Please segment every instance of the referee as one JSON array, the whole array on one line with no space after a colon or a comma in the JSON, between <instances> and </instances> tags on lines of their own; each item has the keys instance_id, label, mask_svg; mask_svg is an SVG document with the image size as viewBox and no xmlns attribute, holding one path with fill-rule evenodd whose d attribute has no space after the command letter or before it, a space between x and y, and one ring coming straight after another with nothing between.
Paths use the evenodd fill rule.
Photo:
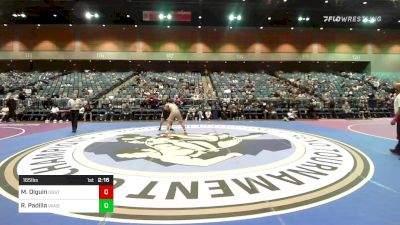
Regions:
<instances>
[{"instance_id":1,"label":"referee","mask_svg":"<svg viewBox=\"0 0 400 225\"><path fill-rule=\"evenodd\" d=\"M400 156L400 83L396 83L394 86L396 91L396 96L394 102L394 117L391 122L391 125L393 125L397 124L397 138L399 141L394 149L391 149L390 151L395 154L399 154Z\"/></svg>"},{"instance_id":2,"label":"referee","mask_svg":"<svg viewBox=\"0 0 400 225\"><path fill-rule=\"evenodd\" d=\"M78 98L76 93L74 93L72 97L73 98L68 101L68 107L70 111L70 115L72 126L72 132L75 133L77 129L79 116L79 109L80 109L82 104L80 99Z\"/></svg>"}]
</instances>

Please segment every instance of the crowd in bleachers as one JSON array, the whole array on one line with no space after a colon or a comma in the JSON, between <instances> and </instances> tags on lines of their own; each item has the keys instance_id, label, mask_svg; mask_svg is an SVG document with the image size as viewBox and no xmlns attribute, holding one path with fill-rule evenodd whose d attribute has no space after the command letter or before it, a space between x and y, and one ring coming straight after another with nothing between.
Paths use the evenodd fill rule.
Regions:
<instances>
[{"instance_id":1,"label":"crowd in bleachers","mask_svg":"<svg viewBox=\"0 0 400 225\"><path fill-rule=\"evenodd\" d=\"M81 119L96 120L137 119L159 119L161 114L161 107L167 100L172 99L181 107L185 119L282 119L289 120L297 118L359 118L382 117L390 116L393 96L391 83L366 74L345 72L341 73L323 73L319 72L301 73L297 72L291 73L277 72L273 74L261 73L216 73L206 74L210 82L205 82L200 73L150 72L135 73L131 72L117 73L118 72L97 73L88 71L81 73L76 72L63 74L55 73L0 73L0 84L8 89L3 89L4 94L9 90L14 90L6 97L0 98L0 104L4 110L1 114L6 114L6 104L11 98L16 100L17 119L28 120L65 120L69 117L66 108L68 99L73 93L77 93L84 103L81 110ZM29 83L31 90L28 94L21 87Z\"/></svg>"},{"instance_id":2,"label":"crowd in bleachers","mask_svg":"<svg viewBox=\"0 0 400 225\"><path fill-rule=\"evenodd\" d=\"M185 99L203 99L204 91L201 81L201 75L198 73L180 73L166 72L162 73L146 72L142 72L134 76L130 81L123 84L114 97L117 99L145 99L152 97L165 100L166 99L179 97Z\"/></svg>"},{"instance_id":3,"label":"crowd in bleachers","mask_svg":"<svg viewBox=\"0 0 400 225\"><path fill-rule=\"evenodd\" d=\"M61 72L25 72L12 71L0 73L0 96L4 95L9 92L19 89L25 89L29 88L34 89L41 85L45 82L53 79L61 75Z\"/></svg>"}]
</instances>

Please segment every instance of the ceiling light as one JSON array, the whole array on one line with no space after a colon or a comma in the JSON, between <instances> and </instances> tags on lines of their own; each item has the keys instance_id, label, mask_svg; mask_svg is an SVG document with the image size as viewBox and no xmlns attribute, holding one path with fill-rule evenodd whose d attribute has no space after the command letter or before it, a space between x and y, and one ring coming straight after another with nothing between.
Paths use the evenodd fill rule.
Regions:
<instances>
[{"instance_id":1,"label":"ceiling light","mask_svg":"<svg viewBox=\"0 0 400 225\"><path fill-rule=\"evenodd\" d=\"M351 31L354 29L352 28L348 29Z\"/></svg>"},{"instance_id":2,"label":"ceiling light","mask_svg":"<svg viewBox=\"0 0 400 225\"><path fill-rule=\"evenodd\" d=\"M134 27L137 28L139 26L135 24Z\"/></svg>"},{"instance_id":3,"label":"ceiling light","mask_svg":"<svg viewBox=\"0 0 400 225\"><path fill-rule=\"evenodd\" d=\"M294 30L294 27L289 28L292 30Z\"/></svg>"},{"instance_id":4,"label":"ceiling light","mask_svg":"<svg viewBox=\"0 0 400 225\"><path fill-rule=\"evenodd\" d=\"M203 27L199 25L198 28L201 29Z\"/></svg>"},{"instance_id":5,"label":"ceiling light","mask_svg":"<svg viewBox=\"0 0 400 225\"><path fill-rule=\"evenodd\" d=\"M308 21L311 19L308 17L306 17L305 20Z\"/></svg>"},{"instance_id":6,"label":"ceiling light","mask_svg":"<svg viewBox=\"0 0 400 225\"><path fill-rule=\"evenodd\" d=\"M228 18L229 18L230 22L231 21L235 19L235 16L232 14L230 14Z\"/></svg>"},{"instance_id":7,"label":"ceiling light","mask_svg":"<svg viewBox=\"0 0 400 225\"><path fill-rule=\"evenodd\" d=\"M263 29L262 25L259 29Z\"/></svg>"},{"instance_id":8,"label":"ceiling light","mask_svg":"<svg viewBox=\"0 0 400 225\"><path fill-rule=\"evenodd\" d=\"M283 0L283 2L287 2L287 0Z\"/></svg>"},{"instance_id":9,"label":"ceiling light","mask_svg":"<svg viewBox=\"0 0 400 225\"><path fill-rule=\"evenodd\" d=\"M99 14L97 13L95 13L94 16L95 18L99 18Z\"/></svg>"},{"instance_id":10,"label":"ceiling light","mask_svg":"<svg viewBox=\"0 0 400 225\"><path fill-rule=\"evenodd\" d=\"M198 16L198 19L202 19L202 16Z\"/></svg>"},{"instance_id":11,"label":"ceiling light","mask_svg":"<svg viewBox=\"0 0 400 225\"><path fill-rule=\"evenodd\" d=\"M382 30L378 28L377 31L381 31Z\"/></svg>"},{"instance_id":12,"label":"ceiling light","mask_svg":"<svg viewBox=\"0 0 400 225\"><path fill-rule=\"evenodd\" d=\"M107 25L103 24L102 23L102 27L105 27Z\"/></svg>"},{"instance_id":13,"label":"ceiling light","mask_svg":"<svg viewBox=\"0 0 400 225\"><path fill-rule=\"evenodd\" d=\"M72 24L69 24L70 27L72 27Z\"/></svg>"},{"instance_id":14,"label":"ceiling light","mask_svg":"<svg viewBox=\"0 0 400 225\"><path fill-rule=\"evenodd\" d=\"M12 15L13 17L17 17L17 14L13 13Z\"/></svg>"},{"instance_id":15,"label":"ceiling light","mask_svg":"<svg viewBox=\"0 0 400 225\"><path fill-rule=\"evenodd\" d=\"M229 29L232 29L232 26L230 26Z\"/></svg>"},{"instance_id":16,"label":"ceiling light","mask_svg":"<svg viewBox=\"0 0 400 225\"><path fill-rule=\"evenodd\" d=\"M242 19L241 15L239 15L235 18L240 21Z\"/></svg>"},{"instance_id":17,"label":"ceiling light","mask_svg":"<svg viewBox=\"0 0 400 225\"><path fill-rule=\"evenodd\" d=\"M7 28L7 24L3 24L5 28L6 26Z\"/></svg>"},{"instance_id":18,"label":"ceiling light","mask_svg":"<svg viewBox=\"0 0 400 225\"><path fill-rule=\"evenodd\" d=\"M302 17L298 17L298 21L302 21L304 19Z\"/></svg>"},{"instance_id":19,"label":"ceiling light","mask_svg":"<svg viewBox=\"0 0 400 225\"><path fill-rule=\"evenodd\" d=\"M168 24L167 28L169 29L170 27Z\"/></svg>"},{"instance_id":20,"label":"ceiling light","mask_svg":"<svg viewBox=\"0 0 400 225\"><path fill-rule=\"evenodd\" d=\"M164 16L161 12L158 17L159 17L160 20L163 20L164 18Z\"/></svg>"},{"instance_id":21,"label":"ceiling light","mask_svg":"<svg viewBox=\"0 0 400 225\"><path fill-rule=\"evenodd\" d=\"M26 16L23 12L20 16L24 18L26 17Z\"/></svg>"},{"instance_id":22,"label":"ceiling light","mask_svg":"<svg viewBox=\"0 0 400 225\"><path fill-rule=\"evenodd\" d=\"M92 14L90 12L86 12L85 15L86 19L91 19L92 18Z\"/></svg>"},{"instance_id":23,"label":"ceiling light","mask_svg":"<svg viewBox=\"0 0 400 225\"><path fill-rule=\"evenodd\" d=\"M127 18L131 18L130 17L129 13L128 15L126 15Z\"/></svg>"},{"instance_id":24,"label":"ceiling light","mask_svg":"<svg viewBox=\"0 0 400 225\"><path fill-rule=\"evenodd\" d=\"M320 30L323 30L325 28L321 27L320 26Z\"/></svg>"},{"instance_id":25,"label":"ceiling light","mask_svg":"<svg viewBox=\"0 0 400 225\"><path fill-rule=\"evenodd\" d=\"M366 5L368 3L365 1L364 0L363 5Z\"/></svg>"},{"instance_id":26,"label":"ceiling light","mask_svg":"<svg viewBox=\"0 0 400 225\"><path fill-rule=\"evenodd\" d=\"M171 20L172 18L171 14L169 14L166 16L168 20Z\"/></svg>"},{"instance_id":27,"label":"ceiling light","mask_svg":"<svg viewBox=\"0 0 400 225\"><path fill-rule=\"evenodd\" d=\"M53 14L53 17L57 17L57 14Z\"/></svg>"},{"instance_id":28,"label":"ceiling light","mask_svg":"<svg viewBox=\"0 0 400 225\"><path fill-rule=\"evenodd\" d=\"M325 0L326 5L329 1L327 0Z\"/></svg>"},{"instance_id":29,"label":"ceiling light","mask_svg":"<svg viewBox=\"0 0 400 225\"><path fill-rule=\"evenodd\" d=\"M266 19L270 20L273 18L269 17Z\"/></svg>"},{"instance_id":30,"label":"ceiling light","mask_svg":"<svg viewBox=\"0 0 400 225\"><path fill-rule=\"evenodd\" d=\"M40 27L42 25L38 24L37 23L37 27Z\"/></svg>"}]
</instances>

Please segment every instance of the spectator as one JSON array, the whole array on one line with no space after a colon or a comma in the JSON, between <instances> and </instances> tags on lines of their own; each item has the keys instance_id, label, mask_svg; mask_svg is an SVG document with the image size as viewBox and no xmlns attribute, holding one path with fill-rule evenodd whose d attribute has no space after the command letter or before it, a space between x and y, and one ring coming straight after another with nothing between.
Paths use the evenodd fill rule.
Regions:
<instances>
[{"instance_id":1,"label":"spectator","mask_svg":"<svg viewBox=\"0 0 400 225\"><path fill-rule=\"evenodd\" d=\"M92 106L91 106L89 101L88 100L84 106L84 108L83 119L85 123L87 119L88 114L89 115L89 119L91 123L92 121L92 115L93 117L92 110Z\"/></svg>"},{"instance_id":2,"label":"spectator","mask_svg":"<svg viewBox=\"0 0 400 225\"><path fill-rule=\"evenodd\" d=\"M10 121L15 121L16 119L16 112L17 104L16 100L15 100L13 95L9 95L9 96L6 102L6 106L8 107L9 111L5 119L3 120Z\"/></svg>"},{"instance_id":3,"label":"spectator","mask_svg":"<svg viewBox=\"0 0 400 225\"><path fill-rule=\"evenodd\" d=\"M349 105L348 101L344 101L346 102L342 105L342 109L345 115L345 118L351 118L349 117L353 118L353 112L350 105Z\"/></svg>"},{"instance_id":4,"label":"spectator","mask_svg":"<svg viewBox=\"0 0 400 225\"><path fill-rule=\"evenodd\" d=\"M128 103L126 102L124 102L121 107L123 108L121 108L122 118L124 120L130 120L131 118L131 109Z\"/></svg>"},{"instance_id":5,"label":"spectator","mask_svg":"<svg viewBox=\"0 0 400 225\"><path fill-rule=\"evenodd\" d=\"M60 111L58 106L54 104L54 106L53 104L50 110L50 114L49 112L48 119L49 121L53 121L53 123L56 123L59 119L59 111Z\"/></svg>"},{"instance_id":6,"label":"spectator","mask_svg":"<svg viewBox=\"0 0 400 225\"><path fill-rule=\"evenodd\" d=\"M19 105L18 103L18 106L16 110L16 118L18 121L22 121L25 110L25 106L24 105L20 103Z\"/></svg>"},{"instance_id":7,"label":"spectator","mask_svg":"<svg viewBox=\"0 0 400 225\"><path fill-rule=\"evenodd\" d=\"M1 109L0 116L1 114L0 122L4 122L3 121L7 122L7 118L9 118L9 108L6 106L5 106Z\"/></svg>"}]
</instances>

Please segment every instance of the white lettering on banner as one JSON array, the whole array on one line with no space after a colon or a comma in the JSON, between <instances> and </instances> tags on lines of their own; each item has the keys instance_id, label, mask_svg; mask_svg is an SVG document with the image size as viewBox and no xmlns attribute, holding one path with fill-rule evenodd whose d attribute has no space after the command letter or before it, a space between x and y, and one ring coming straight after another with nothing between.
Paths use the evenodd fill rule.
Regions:
<instances>
[{"instance_id":1,"label":"white lettering on banner","mask_svg":"<svg viewBox=\"0 0 400 225\"><path fill-rule=\"evenodd\" d=\"M323 21L327 23L331 22L338 23L354 23L365 22L374 23L381 22L382 20L382 16L343 16L337 15L335 16L323 16Z\"/></svg>"}]
</instances>

